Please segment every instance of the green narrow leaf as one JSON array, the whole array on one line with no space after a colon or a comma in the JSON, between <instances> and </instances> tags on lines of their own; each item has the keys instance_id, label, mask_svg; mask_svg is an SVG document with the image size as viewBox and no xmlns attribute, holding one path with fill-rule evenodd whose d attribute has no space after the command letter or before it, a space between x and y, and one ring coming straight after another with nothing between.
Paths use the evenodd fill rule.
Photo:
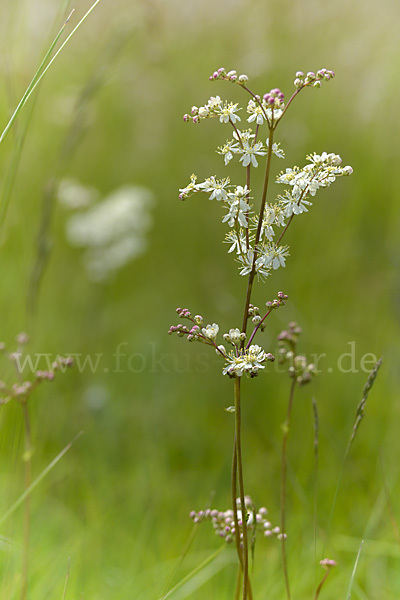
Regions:
<instances>
[{"instance_id":1,"label":"green narrow leaf","mask_svg":"<svg viewBox=\"0 0 400 600\"><path fill-rule=\"evenodd\" d=\"M72 14L72 12L58 33L49 48L34 76L27 88L14 112L6 126L0 137L0 144L5 138L19 113L26 103L30 96L37 86L54 61L77 30L95 7L99 4L100 0L96 0L69 35L50 61L49 59L69 20Z\"/></svg>"},{"instance_id":2,"label":"green narrow leaf","mask_svg":"<svg viewBox=\"0 0 400 600\"><path fill-rule=\"evenodd\" d=\"M26 498L39 484L68 451L77 439L81 436L83 432L77 433L77 435L49 464L38 476L32 483L18 498L12 505L3 515L0 519L0 524L1 526L5 520L15 512L16 509L23 503Z\"/></svg>"},{"instance_id":3,"label":"green narrow leaf","mask_svg":"<svg viewBox=\"0 0 400 600\"><path fill-rule=\"evenodd\" d=\"M362 540L359 548L355 562L352 573L349 585L347 596L347 600L351 600L351 593L358 564L363 544L364 544L364 540Z\"/></svg>"},{"instance_id":4,"label":"green narrow leaf","mask_svg":"<svg viewBox=\"0 0 400 600\"><path fill-rule=\"evenodd\" d=\"M194 569L187 575L165 594L159 600L166 600L172 596L176 592L191 580L213 562L222 551L225 550L225 546L221 546L220 548ZM223 564L216 570L220 570L225 565ZM215 569L214 569L211 576L215 574ZM210 577L208 575L207 579ZM199 587L200 583L197 587Z\"/></svg>"}]
</instances>

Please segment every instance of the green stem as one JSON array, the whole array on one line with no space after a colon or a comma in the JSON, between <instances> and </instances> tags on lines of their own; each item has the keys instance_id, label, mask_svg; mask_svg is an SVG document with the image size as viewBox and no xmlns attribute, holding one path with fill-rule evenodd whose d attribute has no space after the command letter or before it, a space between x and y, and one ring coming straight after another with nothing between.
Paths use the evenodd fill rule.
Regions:
<instances>
[{"instance_id":1,"label":"green stem","mask_svg":"<svg viewBox=\"0 0 400 600\"><path fill-rule=\"evenodd\" d=\"M251 168L249 164L246 168L246 186L248 190L248 192L247 196L249 196L250 192L250 188ZM247 218L246 237L246 251L248 251L250 246L249 241L249 218L247 215L246 220Z\"/></svg>"},{"instance_id":2,"label":"green stem","mask_svg":"<svg viewBox=\"0 0 400 600\"><path fill-rule=\"evenodd\" d=\"M248 548L247 527L243 476L241 443L241 419L240 396L240 377L235 376L234 383L235 409L235 432L237 463L237 471L239 486L239 492L242 521L243 544L242 553L243 583L243 591L242 600L248 600ZM236 499L233 508L234 514L237 513Z\"/></svg>"},{"instance_id":3,"label":"green stem","mask_svg":"<svg viewBox=\"0 0 400 600\"><path fill-rule=\"evenodd\" d=\"M240 595L241 581L242 569L240 564L238 567L235 591L235 595L234 599L236 600L240 600Z\"/></svg>"},{"instance_id":4,"label":"green stem","mask_svg":"<svg viewBox=\"0 0 400 600\"><path fill-rule=\"evenodd\" d=\"M257 257L257 247L260 241L262 224L262 220L264 213L269 182L272 153L273 137L274 131L272 127L269 130L269 142L263 190L259 215L258 224L254 246L254 253L251 271L249 275L243 319L242 332L246 332L248 316L248 310L251 298L252 288L256 270L255 264ZM242 343L242 349L244 346L244 340Z\"/></svg>"},{"instance_id":5,"label":"green stem","mask_svg":"<svg viewBox=\"0 0 400 600\"><path fill-rule=\"evenodd\" d=\"M24 528L23 547L22 570L21 600L25 600L27 596L28 583L29 561L30 526L31 524L31 501L30 494L27 494L24 503ZM31 427L27 400L26 398L22 405L24 418L25 440L25 453L24 457L25 465L25 492L30 488L32 479L32 464L31 460L32 450L32 446Z\"/></svg>"},{"instance_id":6,"label":"green stem","mask_svg":"<svg viewBox=\"0 0 400 600\"><path fill-rule=\"evenodd\" d=\"M286 421L283 426L282 456L281 457L281 537L281 541L282 563L286 589L287 599L290 600L290 588L287 564L286 547L286 494L287 472L287 445L291 419L296 381L297 380L293 379L290 391Z\"/></svg>"},{"instance_id":7,"label":"green stem","mask_svg":"<svg viewBox=\"0 0 400 600\"><path fill-rule=\"evenodd\" d=\"M235 540L238 557L240 565L239 566L241 571L243 567L243 561L242 552L240 546L240 533L237 514L237 505L236 501L237 497L237 455L236 438L235 434L232 462L231 483L231 498L233 511L233 515L235 526Z\"/></svg>"}]
</instances>

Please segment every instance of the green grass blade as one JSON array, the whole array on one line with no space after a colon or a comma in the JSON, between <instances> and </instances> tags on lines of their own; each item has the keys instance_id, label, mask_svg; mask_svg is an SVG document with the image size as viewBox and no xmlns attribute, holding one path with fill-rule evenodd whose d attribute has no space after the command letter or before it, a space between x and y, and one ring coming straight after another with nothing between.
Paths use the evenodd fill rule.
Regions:
<instances>
[{"instance_id":1,"label":"green grass blade","mask_svg":"<svg viewBox=\"0 0 400 600\"><path fill-rule=\"evenodd\" d=\"M26 498L41 482L68 451L77 439L83 434L82 430L71 442L67 444L64 448L47 466L38 476L32 483L18 498L12 505L3 515L0 519L0 524L1 526L5 520L15 512L19 506L23 503Z\"/></svg>"},{"instance_id":2,"label":"green grass blade","mask_svg":"<svg viewBox=\"0 0 400 600\"><path fill-rule=\"evenodd\" d=\"M347 596L347 600L351 600L351 593L358 564L363 544L364 544L364 540L362 540L359 548L355 562L350 580Z\"/></svg>"},{"instance_id":3,"label":"green grass blade","mask_svg":"<svg viewBox=\"0 0 400 600\"><path fill-rule=\"evenodd\" d=\"M83 23L89 15L100 2L102 0L96 0L88 10L72 31L49 62L37 79L27 95L26 100L27 100L39 83L52 64L75 33L78 29Z\"/></svg>"},{"instance_id":4,"label":"green grass blade","mask_svg":"<svg viewBox=\"0 0 400 600\"><path fill-rule=\"evenodd\" d=\"M49 60L51 54L66 26L72 14L71 13L53 41L29 85L26 90L12 116L5 128L0 137L0 144L5 138L17 116L39 83L54 61L77 30L101 0L96 0L72 31L50 61Z\"/></svg>"},{"instance_id":5,"label":"green grass blade","mask_svg":"<svg viewBox=\"0 0 400 600\"><path fill-rule=\"evenodd\" d=\"M26 102L31 92L34 88L52 52L63 32L72 14L72 12L57 34L50 46L26 90L21 99L18 105L5 128L0 138L0 143L4 140L7 134L15 120L17 116L22 109Z\"/></svg>"},{"instance_id":6,"label":"green grass blade","mask_svg":"<svg viewBox=\"0 0 400 600\"><path fill-rule=\"evenodd\" d=\"M225 550L225 546L221 546L219 549L210 556L194 569L187 575L165 594L159 600L166 600L172 596L176 592L192 579L214 561L221 552Z\"/></svg>"},{"instance_id":7,"label":"green grass blade","mask_svg":"<svg viewBox=\"0 0 400 600\"><path fill-rule=\"evenodd\" d=\"M362 398L357 407L355 419L351 434L344 456L339 477L329 518L326 537L328 539L339 492L344 474L344 471L350 450L356 436L360 423L364 416L366 403L369 393L375 381L377 374L382 363L382 357L375 364L369 375L366 383L363 389Z\"/></svg>"}]
</instances>

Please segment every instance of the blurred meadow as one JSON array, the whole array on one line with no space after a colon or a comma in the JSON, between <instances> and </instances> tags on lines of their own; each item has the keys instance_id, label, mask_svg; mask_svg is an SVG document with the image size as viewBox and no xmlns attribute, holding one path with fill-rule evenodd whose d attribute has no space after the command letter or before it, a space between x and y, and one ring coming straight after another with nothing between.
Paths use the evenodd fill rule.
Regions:
<instances>
[{"instance_id":1,"label":"blurred meadow","mask_svg":"<svg viewBox=\"0 0 400 600\"><path fill-rule=\"evenodd\" d=\"M327 554L339 562L320 598L345 598L360 543L364 540L351 598L392 600L400 598L399 410L400 216L396 175L400 158L398 104L400 85L399 2L385 0L380 3L312 0L293 1L102 0L53 64L0 147L0 206L1 338L10 352L16 349L15 335L25 330L30 337L28 355L75 355L78 365L36 391L31 399L35 476L82 430L83 434L32 494L29 599L62 598L70 558L67 599L159 600L193 528L188 512L212 506L229 507L233 417L223 409L232 404L232 383L221 376L221 363L213 353L166 334L178 320L174 308L184 306L226 329L239 326L246 286L222 242L225 232L218 206L199 196L180 203L177 189L186 186L191 174L233 176L240 166L225 168L214 150L230 136L215 120L196 126L183 123L182 114L216 94L244 105L248 100L241 90L224 82L208 82L209 75L220 66L248 74L253 89L262 93L279 86L288 98L296 70L333 69L337 77L319 90L304 90L277 131L287 159L274 165L275 172L302 162L309 152L336 152L355 169L353 175L321 193L307 216L298 220L287 236L292 252L286 266L256 288L254 302L261 306L281 289L290 296L286 307L273 314L261 342L274 353L277 333L292 319L304 329L299 348L308 355L326 353L319 361L320 376L297 394L289 443L288 538L289 567L295 599L312 598L322 572L317 562ZM72 8L76 9L63 39L91 5L89 1L0 0L0 130L5 126L51 42ZM290 382L271 366L268 374L244 383L243 436L246 488L258 505L267 505L272 523L279 523L280 442ZM0 406L0 517L24 490L22 411L15 403ZM229 548L171 598L223 600L234 597L234 552ZM0 598L19 598L23 508L2 523L0 534ZM285 597L278 540L259 540L254 569L255 599ZM345 468L328 536L329 516L357 406L374 357L384 360ZM171 587L223 544L204 523L170 583ZM319 410L319 464L315 483L312 397ZM0 380L14 381L9 361L2 356ZM316 490L317 542L314 535Z\"/></svg>"}]
</instances>

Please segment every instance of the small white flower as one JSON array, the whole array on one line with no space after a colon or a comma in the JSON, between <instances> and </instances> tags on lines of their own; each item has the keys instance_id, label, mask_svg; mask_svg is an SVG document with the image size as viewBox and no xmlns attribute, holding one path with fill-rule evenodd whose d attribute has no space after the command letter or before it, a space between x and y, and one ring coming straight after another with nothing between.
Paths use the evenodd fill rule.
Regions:
<instances>
[{"instance_id":1,"label":"small white flower","mask_svg":"<svg viewBox=\"0 0 400 600\"><path fill-rule=\"evenodd\" d=\"M218 201L225 201L228 196L227 188L229 187L230 180L227 178L220 180L218 180L213 176L204 181L203 183L197 185L197 188L207 193L211 193L209 199L211 200L215 199Z\"/></svg>"},{"instance_id":2,"label":"small white flower","mask_svg":"<svg viewBox=\"0 0 400 600\"><path fill-rule=\"evenodd\" d=\"M237 151L238 154L240 152L238 144L244 144L246 143L250 144L251 140L255 138L255 135L250 128L249 130L244 130L242 131L238 130L233 132L233 138L239 143L236 145Z\"/></svg>"},{"instance_id":3,"label":"small white flower","mask_svg":"<svg viewBox=\"0 0 400 600\"><path fill-rule=\"evenodd\" d=\"M230 249L229 247L228 254L236 250L237 254L244 254L246 251L246 240L245 235L240 228L239 234L234 230L227 233L225 240L226 242L231 244Z\"/></svg>"},{"instance_id":4,"label":"small white flower","mask_svg":"<svg viewBox=\"0 0 400 600\"><path fill-rule=\"evenodd\" d=\"M278 143L273 142L272 147L272 152L279 158L285 158L285 154L283 150L283 149L280 148L280 144ZM267 138L266 141L266 146L268 149L269 145L269 138Z\"/></svg>"},{"instance_id":5,"label":"small white flower","mask_svg":"<svg viewBox=\"0 0 400 600\"><path fill-rule=\"evenodd\" d=\"M221 123L228 123L230 120L233 124L242 119L235 113L241 108L238 108L238 104L229 103L225 102L224 106L219 108L219 119Z\"/></svg>"},{"instance_id":6,"label":"small white flower","mask_svg":"<svg viewBox=\"0 0 400 600\"><path fill-rule=\"evenodd\" d=\"M275 123L280 119L283 113L283 110L279 109L266 108L266 111L265 111L269 122L273 121L272 120L272 115Z\"/></svg>"},{"instance_id":7,"label":"small white flower","mask_svg":"<svg viewBox=\"0 0 400 600\"><path fill-rule=\"evenodd\" d=\"M240 161L245 168L251 164L255 167L258 167L258 163L256 157L257 156L265 156L266 152L261 142L258 142L251 146L245 141L242 149L240 149L241 154Z\"/></svg>"},{"instance_id":8,"label":"small white flower","mask_svg":"<svg viewBox=\"0 0 400 600\"><path fill-rule=\"evenodd\" d=\"M211 340L215 340L218 334L219 330L219 325L215 323L211 324L213 325L208 324L205 328L202 328L202 332L203 336Z\"/></svg>"},{"instance_id":9,"label":"small white flower","mask_svg":"<svg viewBox=\"0 0 400 600\"><path fill-rule=\"evenodd\" d=\"M179 189L180 195L179 193L179 198L183 200L187 198L188 196L197 191L200 189L198 184L196 184L197 178L196 174L192 174L190 178L190 183L184 188Z\"/></svg>"},{"instance_id":10,"label":"small white flower","mask_svg":"<svg viewBox=\"0 0 400 600\"><path fill-rule=\"evenodd\" d=\"M208 107L206 106L204 106L199 108L198 113L199 117L204 118L208 117L210 113L210 111Z\"/></svg>"},{"instance_id":11,"label":"small white flower","mask_svg":"<svg viewBox=\"0 0 400 600\"><path fill-rule=\"evenodd\" d=\"M265 118L265 112L262 106L261 106L252 99L248 101L247 111L251 116L246 120L249 122L253 122L255 121L257 125L263 125Z\"/></svg>"},{"instance_id":12,"label":"small white flower","mask_svg":"<svg viewBox=\"0 0 400 600\"><path fill-rule=\"evenodd\" d=\"M248 226L248 220L246 216L250 211L247 195L249 191L247 187L236 186L235 191L227 194L227 202L229 205L228 213L223 217L222 221L224 222L228 221L229 226L233 228L236 219L241 226L247 228Z\"/></svg>"},{"instance_id":13,"label":"small white flower","mask_svg":"<svg viewBox=\"0 0 400 600\"><path fill-rule=\"evenodd\" d=\"M245 337L243 333L237 328L231 328L228 333L223 336L225 340L229 341L230 343L234 345L238 345L242 340Z\"/></svg>"},{"instance_id":14,"label":"small white flower","mask_svg":"<svg viewBox=\"0 0 400 600\"><path fill-rule=\"evenodd\" d=\"M277 270L280 266L285 267L285 259L289 254L287 246L277 246L273 244L269 244L264 246L260 252L260 254L256 261L256 267L257 271L263 274L262 271L266 269L268 270L272 268L272 269Z\"/></svg>"},{"instance_id":15,"label":"small white flower","mask_svg":"<svg viewBox=\"0 0 400 600\"><path fill-rule=\"evenodd\" d=\"M257 345L251 345L247 350L241 351L238 356L232 351L226 356L227 363L223 371L223 375L227 374L231 376L237 375L236 376L240 377L245 373L251 375L257 375L259 370L265 368L263 364L267 358L267 355L261 347Z\"/></svg>"},{"instance_id":16,"label":"small white flower","mask_svg":"<svg viewBox=\"0 0 400 600\"><path fill-rule=\"evenodd\" d=\"M223 146L219 148L218 147L217 153L223 155L224 157L224 162L226 166L233 158L234 156L238 151L237 148L239 143L234 140L232 140L228 142Z\"/></svg>"},{"instance_id":17,"label":"small white flower","mask_svg":"<svg viewBox=\"0 0 400 600\"><path fill-rule=\"evenodd\" d=\"M252 268L254 253L253 249L249 249L246 253L240 254L238 257L238 261L243 264L240 271L240 275L245 276L247 275L251 272Z\"/></svg>"},{"instance_id":18,"label":"small white flower","mask_svg":"<svg viewBox=\"0 0 400 600\"><path fill-rule=\"evenodd\" d=\"M210 98L206 106L212 111L218 110L222 105L222 101L220 97L218 96L214 97L210 97Z\"/></svg>"}]
</instances>

